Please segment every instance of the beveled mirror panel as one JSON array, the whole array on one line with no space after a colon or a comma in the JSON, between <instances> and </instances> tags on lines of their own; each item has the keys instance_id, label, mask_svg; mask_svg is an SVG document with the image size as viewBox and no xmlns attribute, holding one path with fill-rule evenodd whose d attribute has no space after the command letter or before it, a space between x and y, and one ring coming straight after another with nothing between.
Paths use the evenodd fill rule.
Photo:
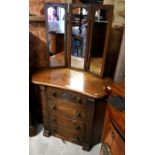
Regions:
<instances>
[{"instance_id":1,"label":"beveled mirror panel","mask_svg":"<svg viewBox=\"0 0 155 155\"><path fill-rule=\"evenodd\" d=\"M61 67L66 65L66 38L67 34L66 29L66 18L67 8L66 4L64 4L46 3L45 6L46 28L47 48L47 50L48 54L49 52L50 67Z\"/></svg>"},{"instance_id":2,"label":"beveled mirror panel","mask_svg":"<svg viewBox=\"0 0 155 155\"><path fill-rule=\"evenodd\" d=\"M70 60L71 68L75 68L84 70L86 66L86 58L88 50L88 28L89 30L88 23L88 13L89 9L88 8L86 5L71 5L70 8L71 18L70 27L71 35L70 41L71 43L70 48L71 46L70 55Z\"/></svg>"},{"instance_id":3,"label":"beveled mirror panel","mask_svg":"<svg viewBox=\"0 0 155 155\"><path fill-rule=\"evenodd\" d=\"M108 47L108 43L110 30L112 18L112 11L110 11L113 7L106 5L107 6L99 5L95 5L94 8L93 13L92 28L91 26L92 32L90 39L91 39L90 47L89 64L89 72L90 72L100 77L102 77L103 76L104 68Z\"/></svg>"}]
</instances>

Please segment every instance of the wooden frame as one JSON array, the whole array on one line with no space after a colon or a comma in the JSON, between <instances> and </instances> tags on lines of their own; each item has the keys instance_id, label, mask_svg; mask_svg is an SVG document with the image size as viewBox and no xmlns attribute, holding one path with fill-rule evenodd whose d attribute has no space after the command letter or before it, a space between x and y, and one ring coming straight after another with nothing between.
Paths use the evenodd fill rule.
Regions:
<instances>
[{"instance_id":1,"label":"wooden frame","mask_svg":"<svg viewBox=\"0 0 155 155\"><path fill-rule=\"evenodd\" d=\"M107 21L106 32L105 39L103 44L104 44L103 52L102 63L101 71L99 75L100 78L101 76L101 79L104 75L106 59L107 54L108 50L108 45L110 34L111 26L112 22L113 10L113 5L106 5L100 4L96 4L92 6L91 7L92 12L91 12L93 16L92 15L91 22L90 34L89 39L90 39L89 44L89 49L88 62L88 66L87 71L95 75L97 74L94 73L89 71L90 67L90 63L91 53L90 54L92 40L93 26L93 25L95 18L94 19L95 15L95 12L99 10L99 9L103 9L106 10L106 18L108 22Z\"/></svg>"},{"instance_id":2,"label":"wooden frame","mask_svg":"<svg viewBox=\"0 0 155 155\"><path fill-rule=\"evenodd\" d=\"M44 6L45 17L46 27L46 47L47 51L46 51L48 54L49 56L49 34L48 30L49 30L48 24L48 20L47 9L50 7L59 7L64 8L65 12L65 16L64 18L65 22L65 26L64 41L64 65L62 66L53 67L49 66L51 68L58 68L67 67L67 35L68 37L67 32L67 19L68 7L66 3L58 3L46 2Z\"/></svg>"},{"instance_id":3,"label":"wooden frame","mask_svg":"<svg viewBox=\"0 0 155 155\"><path fill-rule=\"evenodd\" d=\"M70 4L69 7L68 25L68 41L67 45L68 49L67 53L68 67L71 68L78 70L85 70L86 72L87 68L87 59L88 55L89 43L89 39L90 23L91 7L88 3L87 5L79 3L75 3L77 4ZM75 9L77 8L81 8L79 9L83 8L88 10L88 14L87 19L88 23L86 35L86 45L85 49L84 64L84 69L82 69L76 68L71 66L71 51L72 41L71 43L72 39L71 41L72 31L72 20L73 16L72 12L74 8Z\"/></svg>"}]
</instances>

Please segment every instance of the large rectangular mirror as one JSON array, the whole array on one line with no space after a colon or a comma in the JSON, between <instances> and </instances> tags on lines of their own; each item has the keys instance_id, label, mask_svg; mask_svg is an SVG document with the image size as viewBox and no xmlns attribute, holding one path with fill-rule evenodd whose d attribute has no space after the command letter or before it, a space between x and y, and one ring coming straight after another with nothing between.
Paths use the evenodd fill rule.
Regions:
<instances>
[{"instance_id":1,"label":"large rectangular mirror","mask_svg":"<svg viewBox=\"0 0 155 155\"><path fill-rule=\"evenodd\" d=\"M88 50L88 44L89 32L89 28L90 24L88 24L89 22L89 15L90 9L89 5L79 4L71 4L69 14L70 14L69 27L69 33L70 38L69 42L69 63L71 68L77 68L75 69L85 70L86 68L86 61Z\"/></svg>"},{"instance_id":2,"label":"large rectangular mirror","mask_svg":"<svg viewBox=\"0 0 155 155\"><path fill-rule=\"evenodd\" d=\"M111 5L109 5L95 4L92 9L92 15L93 17L91 23L91 28L90 41L91 39L90 46L90 51L88 61L88 69L91 73L100 77L102 77L104 73L104 69L105 65L106 57L108 49L108 44L110 31L112 20L113 10L113 6Z\"/></svg>"},{"instance_id":3,"label":"large rectangular mirror","mask_svg":"<svg viewBox=\"0 0 155 155\"><path fill-rule=\"evenodd\" d=\"M60 3L51 3L49 2L45 4L45 10L46 28L46 37L47 47L47 51L49 55L50 65L50 67L59 67L66 66L66 55L67 57L66 50L67 31L66 24L67 26L67 4Z\"/></svg>"}]
</instances>

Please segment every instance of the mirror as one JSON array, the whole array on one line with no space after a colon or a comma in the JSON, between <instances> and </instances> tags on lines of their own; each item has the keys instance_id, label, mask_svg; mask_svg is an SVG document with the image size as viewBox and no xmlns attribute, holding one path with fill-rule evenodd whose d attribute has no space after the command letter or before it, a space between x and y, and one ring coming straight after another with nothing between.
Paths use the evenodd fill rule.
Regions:
<instances>
[{"instance_id":1,"label":"mirror","mask_svg":"<svg viewBox=\"0 0 155 155\"><path fill-rule=\"evenodd\" d=\"M67 65L65 64L66 50L66 15L67 9L66 4L62 4L46 3L45 6L46 27L46 31L47 47L47 52L49 53L50 67L61 67Z\"/></svg>"},{"instance_id":2,"label":"mirror","mask_svg":"<svg viewBox=\"0 0 155 155\"><path fill-rule=\"evenodd\" d=\"M78 5L77 4L74 8L74 5L71 5L71 28L70 26L71 34L71 52L70 50L71 68L83 69L81 70L85 69L86 66L85 65L86 56L87 48L88 29L88 9L89 8Z\"/></svg>"},{"instance_id":3,"label":"mirror","mask_svg":"<svg viewBox=\"0 0 155 155\"><path fill-rule=\"evenodd\" d=\"M108 6L100 6L98 5L95 9L94 7L93 15L94 17L92 23L92 31L90 47L89 63L89 72L90 72L100 77L104 76L103 75L104 68L106 56L108 48L108 42L110 30L112 18L112 12L113 7L106 5ZM110 9L111 11L109 11Z\"/></svg>"}]
</instances>

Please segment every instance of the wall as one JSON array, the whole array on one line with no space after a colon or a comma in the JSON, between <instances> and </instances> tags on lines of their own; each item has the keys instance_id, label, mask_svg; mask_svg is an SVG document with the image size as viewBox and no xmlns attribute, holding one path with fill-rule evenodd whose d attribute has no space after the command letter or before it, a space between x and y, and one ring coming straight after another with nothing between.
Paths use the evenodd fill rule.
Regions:
<instances>
[{"instance_id":1,"label":"wall","mask_svg":"<svg viewBox=\"0 0 155 155\"><path fill-rule=\"evenodd\" d=\"M44 3L47 2L55 2L60 3L64 1L62 0L29 0L29 12L31 15L35 15L39 16L44 14Z\"/></svg>"},{"instance_id":2,"label":"wall","mask_svg":"<svg viewBox=\"0 0 155 155\"><path fill-rule=\"evenodd\" d=\"M30 67L34 69L32 70L46 67L48 67L48 56L46 50L46 40L45 35L46 37L45 28L45 23L41 22L40 24L39 22L37 23L34 22L29 24L29 49L30 55L29 53L30 63Z\"/></svg>"}]
</instances>

